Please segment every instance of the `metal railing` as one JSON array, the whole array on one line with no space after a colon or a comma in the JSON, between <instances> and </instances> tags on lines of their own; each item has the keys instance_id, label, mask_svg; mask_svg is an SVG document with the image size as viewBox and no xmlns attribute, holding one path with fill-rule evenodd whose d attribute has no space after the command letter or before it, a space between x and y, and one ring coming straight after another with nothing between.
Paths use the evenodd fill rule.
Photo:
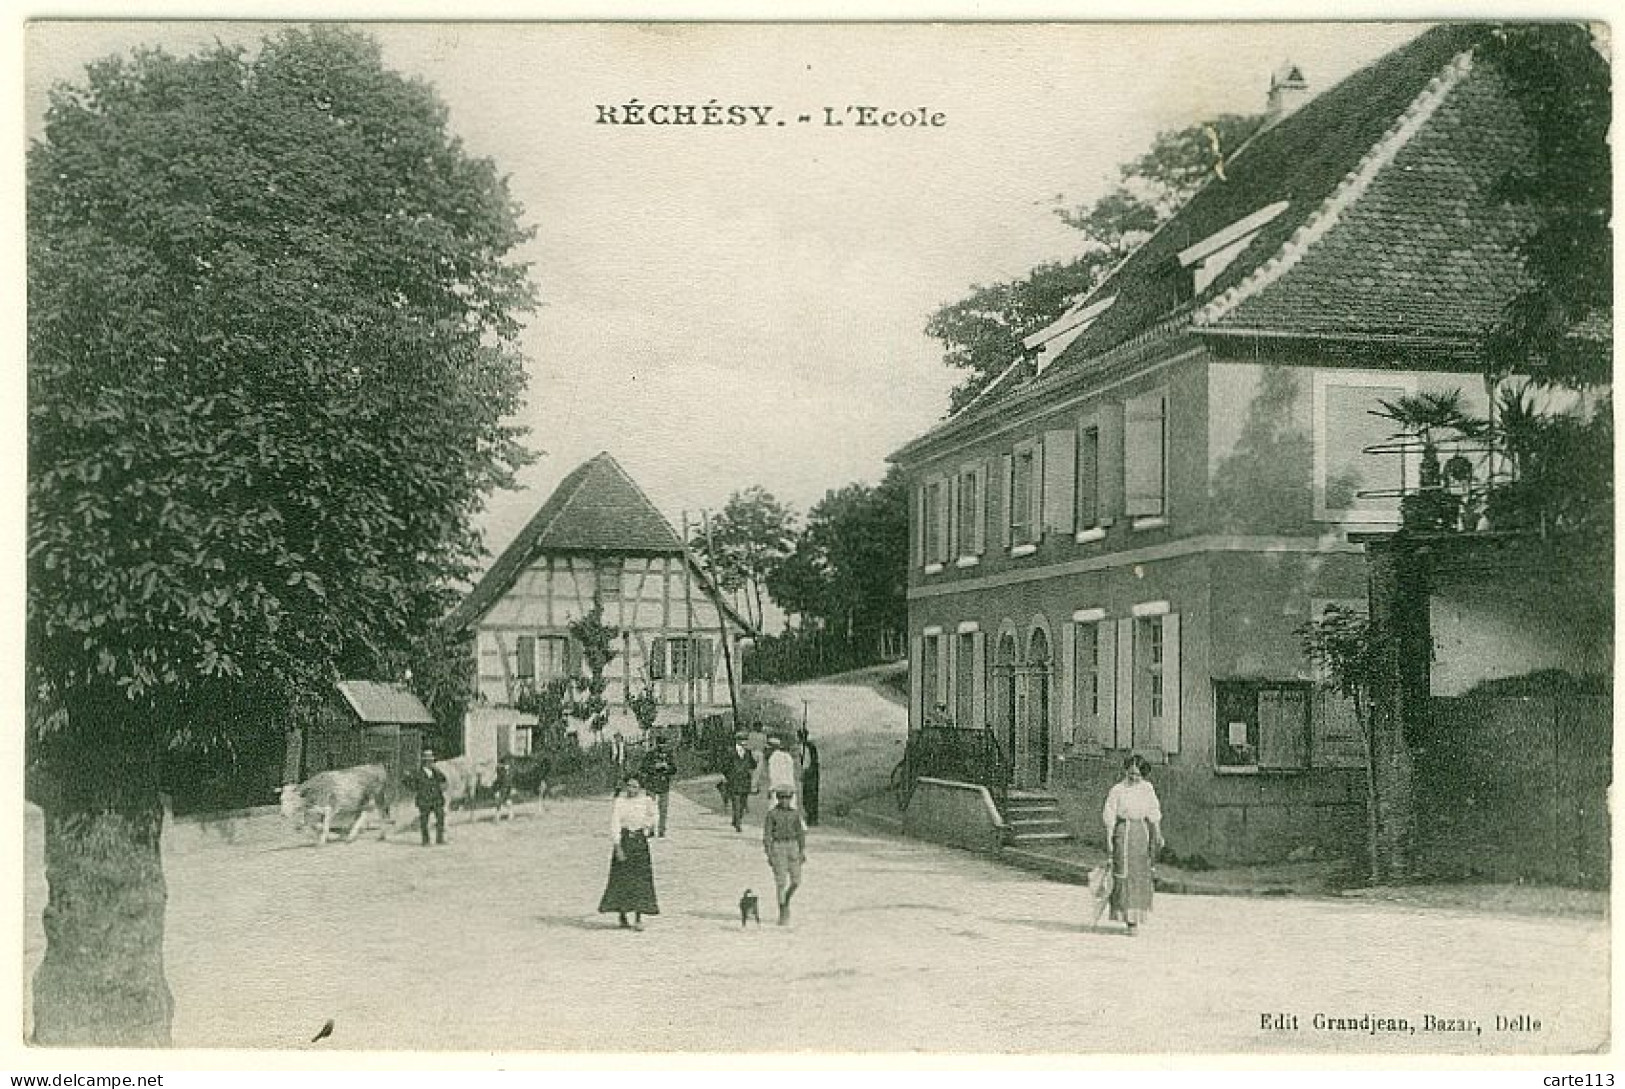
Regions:
<instances>
[{"instance_id":1,"label":"metal railing","mask_svg":"<svg viewBox=\"0 0 1625 1089\"><path fill-rule=\"evenodd\" d=\"M909 737L900 771L899 804L905 807L918 780L924 776L978 784L988 789L1001 813L1005 809L1013 770L992 729L927 725L912 733Z\"/></svg>"}]
</instances>

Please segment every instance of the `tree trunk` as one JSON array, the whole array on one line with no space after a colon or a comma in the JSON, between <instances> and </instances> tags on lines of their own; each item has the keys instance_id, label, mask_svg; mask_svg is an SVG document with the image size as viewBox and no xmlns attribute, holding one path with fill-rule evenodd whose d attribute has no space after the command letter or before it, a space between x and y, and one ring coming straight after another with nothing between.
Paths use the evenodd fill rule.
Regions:
<instances>
[{"instance_id":1,"label":"tree trunk","mask_svg":"<svg viewBox=\"0 0 1625 1089\"><path fill-rule=\"evenodd\" d=\"M1374 682L1369 709L1374 797L1377 876L1380 881L1404 882L1412 876L1412 842L1414 827L1413 771L1408 728L1426 713L1431 652L1428 592L1424 564L1404 537L1368 546L1371 638L1377 649L1379 675Z\"/></svg>"},{"instance_id":2,"label":"tree trunk","mask_svg":"<svg viewBox=\"0 0 1625 1089\"><path fill-rule=\"evenodd\" d=\"M45 858L49 897L42 915L47 949L33 980L33 1043L51 1046L157 1047L170 1045L173 1002L164 973L163 948L167 893L160 851L163 816L157 767L160 750L148 723L134 723L134 708L119 696L69 703L67 727L40 742L41 805L45 813Z\"/></svg>"}]
</instances>

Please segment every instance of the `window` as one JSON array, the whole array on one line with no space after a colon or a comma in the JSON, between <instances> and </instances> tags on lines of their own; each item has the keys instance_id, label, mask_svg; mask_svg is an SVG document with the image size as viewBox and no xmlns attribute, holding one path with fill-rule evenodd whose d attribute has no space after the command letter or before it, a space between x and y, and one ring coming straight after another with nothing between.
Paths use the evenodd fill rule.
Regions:
<instances>
[{"instance_id":1,"label":"window","mask_svg":"<svg viewBox=\"0 0 1625 1089\"><path fill-rule=\"evenodd\" d=\"M656 638L651 645L648 665L651 679L668 678L674 680L702 679L713 677L715 669L715 648L712 640L700 637L689 638L681 636Z\"/></svg>"},{"instance_id":2,"label":"window","mask_svg":"<svg viewBox=\"0 0 1625 1089\"><path fill-rule=\"evenodd\" d=\"M922 722L934 725L939 724L940 715L938 709L940 672L941 634L927 634L923 640L923 657L921 673Z\"/></svg>"},{"instance_id":3,"label":"window","mask_svg":"<svg viewBox=\"0 0 1625 1089\"><path fill-rule=\"evenodd\" d=\"M1035 493L1036 448L1030 446L1015 450L1011 470L1009 515L1010 539L1013 547L1032 543L1036 540L1033 512Z\"/></svg>"},{"instance_id":4,"label":"window","mask_svg":"<svg viewBox=\"0 0 1625 1089\"><path fill-rule=\"evenodd\" d=\"M560 636L546 636L535 639L536 653L536 674L543 679L553 679L568 675L568 637Z\"/></svg>"},{"instance_id":5,"label":"window","mask_svg":"<svg viewBox=\"0 0 1625 1089\"><path fill-rule=\"evenodd\" d=\"M1098 623L1077 623L1074 628L1074 650L1072 666L1073 688L1073 742L1078 743L1097 742L1100 737L1101 653L1100 627Z\"/></svg>"},{"instance_id":6,"label":"window","mask_svg":"<svg viewBox=\"0 0 1625 1089\"><path fill-rule=\"evenodd\" d=\"M1396 428L1392 422L1373 415L1380 401L1392 401L1411 391L1414 384L1394 376L1336 372L1317 375L1315 383L1315 476L1314 483L1315 517L1320 520L1365 523L1392 523L1398 521L1398 494L1404 482L1401 458L1395 454L1365 453L1366 448L1391 440Z\"/></svg>"},{"instance_id":7,"label":"window","mask_svg":"<svg viewBox=\"0 0 1625 1089\"><path fill-rule=\"evenodd\" d=\"M689 642L683 638L673 638L667 640L669 659L669 669L668 674L672 679L684 680L688 679L691 656Z\"/></svg>"},{"instance_id":8,"label":"window","mask_svg":"<svg viewBox=\"0 0 1625 1089\"><path fill-rule=\"evenodd\" d=\"M1165 628L1163 616L1150 616L1136 619L1134 652L1136 700L1135 705L1138 711L1134 721L1132 742L1135 748L1156 747L1161 744L1161 725L1166 713L1166 699L1164 671L1165 659Z\"/></svg>"},{"instance_id":9,"label":"window","mask_svg":"<svg viewBox=\"0 0 1625 1089\"><path fill-rule=\"evenodd\" d=\"M1124 410L1124 481L1126 513L1139 524L1152 519L1159 519L1166 515L1166 395L1158 391L1127 400Z\"/></svg>"},{"instance_id":10,"label":"window","mask_svg":"<svg viewBox=\"0 0 1625 1089\"><path fill-rule=\"evenodd\" d=\"M529 636L519 636L516 641L516 658L515 677L521 681L535 681L537 669L536 638Z\"/></svg>"},{"instance_id":11,"label":"window","mask_svg":"<svg viewBox=\"0 0 1625 1089\"><path fill-rule=\"evenodd\" d=\"M946 511L943 481L936 480L926 484L923 503L923 511L925 550L924 560L927 566L943 564L947 554L946 527Z\"/></svg>"},{"instance_id":12,"label":"window","mask_svg":"<svg viewBox=\"0 0 1625 1089\"><path fill-rule=\"evenodd\" d=\"M976 653L975 648L976 635L972 632L961 632L956 635L955 720L957 725L968 728L976 725L977 718L974 705L975 689L974 678Z\"/></svg>"},{"instance_id":13,"label":"window","mask_svg":"<svg viewBox=\"0 0 1625 1089\"><path fill-rule=\"evenodd\" d=\"M1223 770L1292 770L1309 766L1310 708L1310 686L1302 682L1216 681L1216 765Z\"/></svg>"},{"instance_id":14,"label":"window","mask_svg":"<svg viewBox=\"0 0 1625 1089\"><path fill-rule=\"evenodd\" d=\"M956 553L960 558L976 556L982 551L982 529L981 506L982 498L979 487L980 470L974 468L963 471L959 479L956 527L958 537Z\"/></svg>"},{"instance_id":15,"label":"window","mask_svg":"<svg viewBox=\"0 0 1625 1089\"><path fill-rule=\"evenodd\" d=\"M596 591L600 600L606 602L619 600L622 592L622 559L619 557L599 559L596 565Z\"/></svg>"},{"instance_id":16,"label":"window","mask_svg":"<svg viewBox=\"0 0 1625 1089\"><path fill-rule=\"evenodd\" d=\"M1087 426L1079 430L1076 463L1075 528L1080 531L1096 528L1100 523L1100 430L1098 426Z\"/></svg>"},{"instance_id":17,"label":"window","mask_svg":"<svg viewBox=\"0 0 1625 1089\"><path fill-rule=\"evenodd\" d=\"M1132 607L1133 617L1118 622L1116 689L1118 724L1115 734L1116 746L1170 753L1179 751L1181 742L1180 614L1171 610L1166 600L1138 604Z\"/></svg>"}]
</instances>

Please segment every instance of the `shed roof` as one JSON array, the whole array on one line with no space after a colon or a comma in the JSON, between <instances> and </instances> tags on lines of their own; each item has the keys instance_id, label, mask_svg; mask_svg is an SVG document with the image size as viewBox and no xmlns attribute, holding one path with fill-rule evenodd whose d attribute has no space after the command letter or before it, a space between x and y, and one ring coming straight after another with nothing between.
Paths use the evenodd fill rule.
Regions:
<instances>
[{"instance_id":1,"label":"shed roof","mask_svg":"<svg viewBox=\"0 0 1625 1089\"><path fill-rule=\"evenodd\" d=\"M434 725L436 721L420 700L403 685L360 680L338 681L336 687L362 722L368 724L419 725Z\"/></svg>"}]
</instances>

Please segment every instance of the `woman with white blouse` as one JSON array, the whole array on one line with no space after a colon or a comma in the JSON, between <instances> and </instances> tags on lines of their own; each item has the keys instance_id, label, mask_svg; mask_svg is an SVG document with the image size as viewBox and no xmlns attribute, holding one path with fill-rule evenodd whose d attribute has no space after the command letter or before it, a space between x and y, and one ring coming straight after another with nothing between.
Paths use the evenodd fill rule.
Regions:
<instances>
[{"instance_id":1,"label":"woman with white blouse","mask_svg":"<svg viewBox=\"0 0 1625 1089\"><path fill-rule=\"evenodd\" d=\"M1103 820L1112 857L1113 880L1110 901L1111 919L1125 921L1130 935L1135 935L1139 923L1151 910L1153 891L1152 864L1163 843L1160 827L1162 816L1157 794L1148 779L1149 765L1141 756L1134 755L1125 760L1123 777L1108 793L1103 811Z\"/></svg>"},{"instance_id":2,"label":"woman with white blouse","mask_svg":"<svg viewBox=\"0 0 1625 1089\"><path fill-rule=\"evenodd\" d=\"M655 832L658 822L658 811L654 799L643 792L640 782L635 776L628 776L614 797L610 829L613 849L607 886L600 900L599 912L617 912L620 927L642 930L642 915L659 913L654 884L648 839ZM634 917L629 924L628 914Z\"/></svg>"}]
</instances>

